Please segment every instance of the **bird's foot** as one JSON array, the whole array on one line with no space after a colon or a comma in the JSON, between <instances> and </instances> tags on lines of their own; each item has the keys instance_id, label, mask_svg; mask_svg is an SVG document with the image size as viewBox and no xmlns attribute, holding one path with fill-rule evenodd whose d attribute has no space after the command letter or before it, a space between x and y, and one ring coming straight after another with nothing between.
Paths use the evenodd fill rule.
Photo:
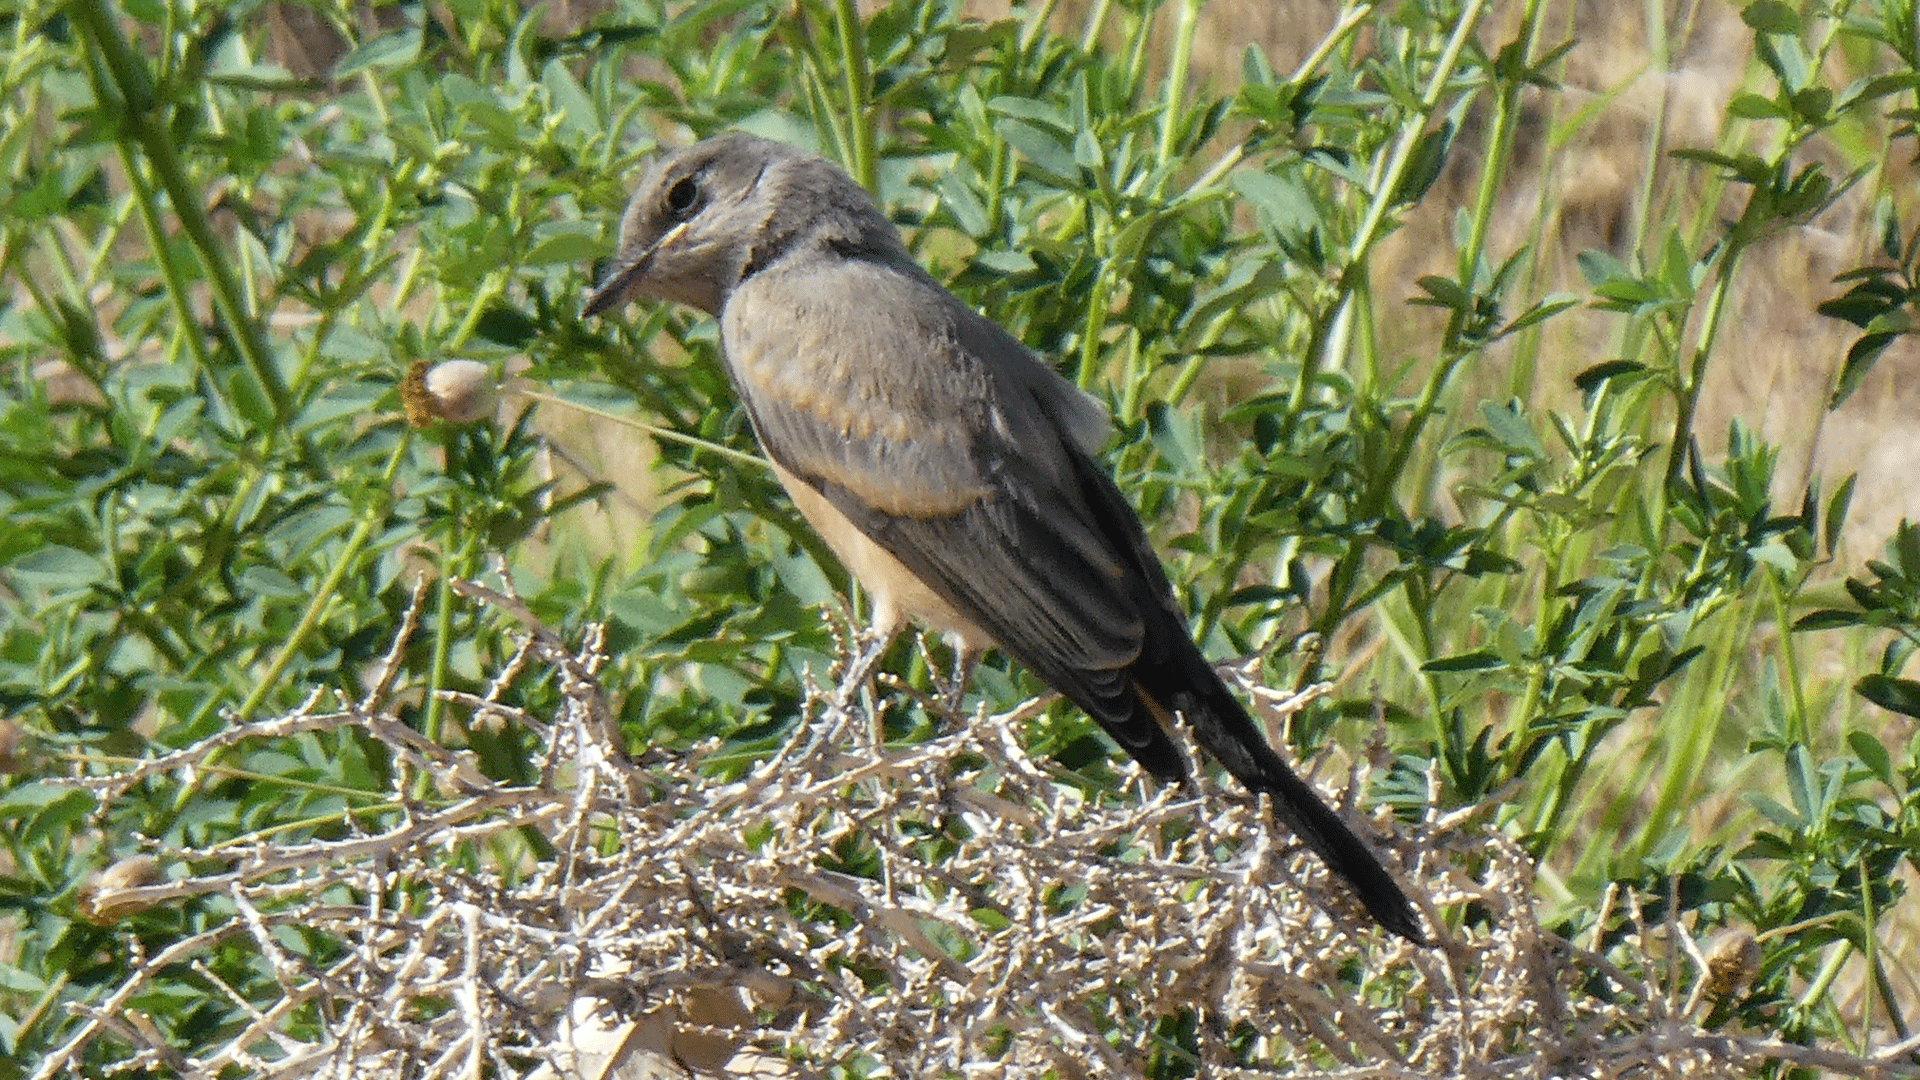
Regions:
<instances>
[{"instance_id":1,"label":"bird's foot","mask_svg":"<svg viewBox=\"0 0 1920 1080\"><path fill-rule=\"evenodd\" d=\"M930 675L932 694L921 692L902 683L897 684L918 700L933 722L935 737L942 737L965 725L969 717L964 711L964 699L973 674L977 669L980 652L976 649L969 649L961 642L949 639L954 649L953 663L949 673ZM933 654L927 634L923 630L917 639L920 657L929 672L940 672L940 666Z\"/></svg>"},{"instance_id":2,"label":"bird's foot","mask_svg":"<svg viewBox=\"0 0 1920 1080\"><path fill-rule=\"evenodd\" d=\"M966 718L963 711L965 695L978 664L979 652L963 648L956 648L953 668L947 679L935 679L936 688L939 692L940 713L943 724L964 724Z\"/></svg>"},{"instance_id":3,"label":"bird's foot","mask_svg":"<svg viewBox=\"0 0 1920 1080\"><path fill-rule=\"evenodd\" d=\"M850 711L858 709L865 712L869 718L870 736L875 750L885 746L884 711L878 707L873 682L875 669L892 641L893 634L869 628L852 633L850 645L855 649L840 675L832 703L836 709Z\"/></svg>"}]
</instances>

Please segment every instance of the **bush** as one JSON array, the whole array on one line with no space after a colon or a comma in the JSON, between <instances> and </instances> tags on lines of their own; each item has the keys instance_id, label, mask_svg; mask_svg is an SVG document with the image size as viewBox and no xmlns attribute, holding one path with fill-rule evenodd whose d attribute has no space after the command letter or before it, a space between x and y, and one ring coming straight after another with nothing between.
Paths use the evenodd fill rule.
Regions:
<instances>
[{"instance_id":1,"label":"bush","mask_svg":"<svg viewBox=\"0 0 1920 1080\"><path fill-rule=\"evenodd\" d=\"M1400 1059L1432 1075L1529 1068L1536 1051L1603 1068L1854 1071L1907 1032L1912 944L1897 927L1920 828L1920 757L1873 707L1920 717L1920 685L1903 676L1920 624L1920 532L1903 526L1864 572L1832 571L1856 485L1781 477L1778 449L1736 419L1721 450L1701 424L1739 286L1775 238L1874 189L1910 124L1920 62L1897 4L1807 15L1767 0L1744 10L1757 73L1720 145L1645 156L1642 192L1694 186L1684 218L1579 257L1584 286L1554 291L1551 135L1566 139L1604 112L1555 83L1571 49L1532 3L1495 28L1481 4L1346 8L1291 71L1250 46L1221 93L1193 78L1198 5L1098 6L1069 34L1038 13L981 23L942 5L622 5L570 22L480 0L431 7L25 4L7 24L4 361L0 687L6 705L4 1077L54 1069L290 1073L393 1049L329 1038L433 1028L439 1049L389 1069L518 1072L550 1063L582 1000L729 1030L795 1070L960 1069L972 1058L1064 1072L1332 1069ZM974 705L1025 720L1010 751L968 742L925 688L940 663L903 641L879 702L808 689L844 652L817 613L847 582L759 465L703 317L665 307L583 322L578 303L644 155L734 125L817 146L879 195L935 275L1112 406L1120 427L1108 461L1155 531L1200 640L1215 657L1258 656L1265 686L1306 695L1283 719L1296 756L1362 745L1367 798L1392 809L1447 952L1419 958L1344 927L1339 906L1263 909L1231 876L1278 866L1225 793L1195 806L1145 794L1076 710L1021 705L1041 687L1005 665L982 670ZM967 818L902 796L895 775L846 779L847 810L809 802L813 860L842 890L752 893L754 917L722 918L698 883L752 879L784 804L728 805L741 846L690 860L677 949L570 968L567 994L431 979L379 1029L373 980L423 927L516 927L419 954L419 973L553 942L524 928L609 910L522 903L580 866L640 880L653 864L615 851L640 820L664 831L782 764L844 767L799 733L858 714L879 725L878 762L961 788L1041 832L1089 808L1122 814L1084 857L1190 865L1187 911L1233 911L1184 962L1222 965L1219 987L1142 990L1174 928L1083 988L985 1016L929 1059L918 1026L966 1017L961 982L1019 930L1077 957L1116 955L1137 914L1062 886L1016 929ZM1890 196L1868 218L1883 247L1823 308L1863 331L1818 396L1843 402L1906 329L1918 249ZM498 417L464 426L417 414L430 367L476 361L506 382ZM689 966L701 945L801 999L695 1008L719 976ZM583 428L652 442L651 489L600 464ZM825 1003L897 1025L845 1026L841 1051L791 1033ZM1302 939L1349 951L1354 961L1281 978ZM458 595L494 567L523 591L480 605ZM951 994L945 1014L900 1011L906 994ZM1392 249L1400 230L1437 241L1419 258ZM1853 696L1823 673L1851 664ZM1513 1006L1481 1024L1475 999Z\"/></svg>"}]
</instances>

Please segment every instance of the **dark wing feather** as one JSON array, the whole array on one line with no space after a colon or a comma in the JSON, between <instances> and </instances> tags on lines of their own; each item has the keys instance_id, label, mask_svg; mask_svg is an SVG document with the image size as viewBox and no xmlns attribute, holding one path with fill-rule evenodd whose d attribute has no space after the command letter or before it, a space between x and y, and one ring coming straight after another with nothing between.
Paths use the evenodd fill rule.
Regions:
<instances>
[{"instance_id":1,"label":"dark wing feather","mask_svg":"<svg viewBox=\"0 0 1920 1080\"><path fill-rule=\"evenodd\" d=\"M878 516L869 507L829 484L821 489L838 508L958 610L991 635L1004 650L1095 718L1122 748L1160 779L1184 780L1187 768L1183 755L1141 699L1129 673L1142 639L1140 612L1132 603L1127 574L1115 575L1112 561L1089 562L1061 535L1059 507L1036 505L1031 489L1016 494L1000 492L959 514L939 519ZM1084 622L1092 613L1108 617L1104 624ZM1104 662L1091 665L1085 658L1096 650ZM1070 652L1059 647L1063 642L1077 647Z\"/></svg>"},{"instance_id":2,"label":"dark wing feather","mask_svg":"<svg viewBox=\"0 0 1920 1080\"><path fill-rule=\"evenodd\" d=\"M1162 779L1186 776L1185 758L1139 698L1126 672L1138 657L1145 631L1138 557L1090 507L1081 486L1090 474L1111 485L1079 448L1096 428L1076 392L1009 337L965 308L917 270L849 260L789 276L772 269L737 287L722 318L729 360L768 456L823 494L845 516L1022 664L1088 712L1135 758Z\"/></svg>"}]
</instances>

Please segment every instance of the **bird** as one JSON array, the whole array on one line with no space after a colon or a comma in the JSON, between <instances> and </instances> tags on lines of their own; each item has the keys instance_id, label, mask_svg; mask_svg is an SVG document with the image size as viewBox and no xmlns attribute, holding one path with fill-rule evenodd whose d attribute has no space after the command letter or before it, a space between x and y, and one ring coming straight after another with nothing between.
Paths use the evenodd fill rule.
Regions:
<instances>
[{"instance_id":1,"label":"bird","mask_svg":"<svg viewBox=\"0 0 1920 1080\"><path fill-rule=\"evenodd\" d=\"M997 325L956 298L917 263L873 198L838 165L797 147L735 130L657 156L640 179L621 221L616 251L586 298L582 317L601 315L640 297L683 304L718 318L724 364L765 456L798 510L870 596L872 640L881 648L911 621L948 637L963 658L995 646L1088 714L1129 755L1160 782L1189 784L1190 764L1170 729L1183 720L1200 746L1251 792L1268 794L1273 815L1343 880L1381 927L1416 944L1427 944L1414 906L1371 849L1278 754L1198 647L1140 518L1096 456L1113 430L1107 410Z\"/></svg>"}]
</instances>

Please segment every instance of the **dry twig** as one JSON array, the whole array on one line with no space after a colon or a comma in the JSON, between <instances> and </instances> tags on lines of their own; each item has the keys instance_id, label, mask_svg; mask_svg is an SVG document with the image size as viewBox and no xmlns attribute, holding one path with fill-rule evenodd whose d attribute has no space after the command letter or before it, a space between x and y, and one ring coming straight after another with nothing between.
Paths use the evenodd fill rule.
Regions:
<instances>
[{"instance_id":1,"label":"dry twig","mask_svg":"<svg viewBox=\"0 0 1920 1080\"><path fill-rule=\"evenodd\" d=\"M444 695L479 719L523 725L545 744L538 782L514 787L487 777L464 752L433 745L398 720L377 694L330 712L309 706L137 766L76 779L104 800L149 777L185 773L236 742L355 727L436 785L424 801L404 768L353 837L291 844L278 837L161 854L164 865L223 868L155 882L153 873L104 884L90 901L103 919L190 897L223 896L233 918L141 960L132 978L94 1008L33 1076L59 1076L102 1036L136 1048L123 1064L194 1077L817 1075L826 1064L862 1062L889 1075L1137 1076L1152 1052L1160 1019L1190 1010L1202 1075L1358 1077L1738 1077L1771 1059L1863 1076L1907 1075L1889 1053L1864 1058L1697 1029L1654 980L1545 933L1533 918L1531 864L1469 814L1399 836L1394 846L1433 913L1471 903L1491 930L1443 934L1443 949L1422 952L1369 927L1340 890L1244 797L1162 790L1143 803L1092 795L1024 758L1016 728L1026 711L976 718L946 739L878 752L853 752L875 729L846 696L808 687L808 720L778 752L736 779L703 768L708 749L633 762L615 742L598 673L605 661L597 632L571 650L507 593L461 586L526 625L526 645L483 695ZM246 1023L209 1047L173 1048L129 1002L183 964L233 1002ZM273 976L266 989L230 986L197 955L246 942ZM515 678L538 678L540 665L557 672L563 700L550 716L530 716L504 699ZM550 858L522 857L511 873L465 870L530 828L551 842ZM282 943L290 928L331 939L334 949L295 954ZM1604 1002L1585 989L1594 978L1611 984Z\"/></svg>"}]
</instances>

